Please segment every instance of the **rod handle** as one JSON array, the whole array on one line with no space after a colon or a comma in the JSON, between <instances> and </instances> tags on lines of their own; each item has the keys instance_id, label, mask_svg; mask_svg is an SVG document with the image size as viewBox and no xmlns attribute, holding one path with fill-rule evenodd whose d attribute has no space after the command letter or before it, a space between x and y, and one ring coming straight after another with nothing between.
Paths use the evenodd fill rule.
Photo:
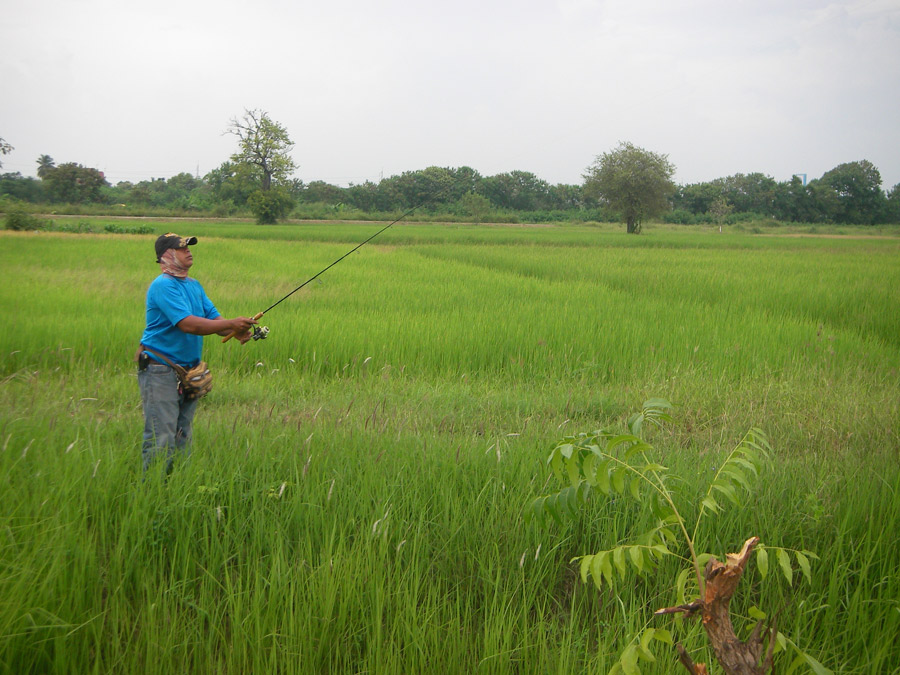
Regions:
<instances>
[{"instance_id":1,"label":"rod handle","mask_svg":"<svg viewBox=\"0 0 900 675\"><path fill-rule=\"evenodd\" d=\"M225 343L229 341L235 334L235 332L231 332L226 336L222 338L222 343ZM260 312L254 316L252 320L257 320L261 318L263 316L263 312Z\"/></svg>"}]
</instances>

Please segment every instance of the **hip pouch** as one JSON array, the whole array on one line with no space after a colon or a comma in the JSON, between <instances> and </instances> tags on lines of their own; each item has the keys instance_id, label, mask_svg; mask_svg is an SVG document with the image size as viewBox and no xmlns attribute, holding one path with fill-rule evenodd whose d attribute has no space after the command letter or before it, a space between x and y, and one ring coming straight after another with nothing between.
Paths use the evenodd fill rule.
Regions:
<instances>
[{"instance_id":1,"label":"hip pouch","mask_svg":"<svg viewBox=\"0 0 900 675\"><path fill-rule=\"evenodd\" d=\"M166 357L144 346L144 350L160 358L173 368L178 378L182 393L187 400L193 400L200 399L212 390L212 375L205 361L201 361L195 366L189 369L176 364Z\"/></svg>"}]
</instances>

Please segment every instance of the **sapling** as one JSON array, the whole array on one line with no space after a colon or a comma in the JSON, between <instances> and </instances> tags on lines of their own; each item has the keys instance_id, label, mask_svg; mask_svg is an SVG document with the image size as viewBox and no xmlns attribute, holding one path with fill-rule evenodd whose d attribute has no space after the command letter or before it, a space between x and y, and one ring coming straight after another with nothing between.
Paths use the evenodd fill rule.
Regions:
<instances>
[{"instance_id":1,"label":"sapling","mask_svg":"<svg viewBox=\"0 0 900 675\"><path fill-rule=\"evenodd\" d=\"M762 546L758 537L749 537L739 552L727 555L724 564L700 547L700 525L706 516L719 513L728 505L741 506L741 495L749 493L773 453L764 432L752 427L721 463L699 501L687 503L673 488L675 475L651 458L653 447L643 439L642 431L646 423L656 426L671 420L669 402L654 398L628 419L626 433L604 430L565 437L554 446L547 461L555 476L567 485L557 492L535 499L529 513L543 522L549 516L561 523L564 516L576 517L580 508L593 494L609 498L631 497L651 512L655 523L650 530L629 537L627 541L611 549L577 557L583 583L591 578L599 590L625 579L630 567L640 575L654 571L663 559L674 557L689 564L675 579L676 605L658 610L655 615L699 616L718 663L728 675L762 675L771 671L775 655L790 647L796 655L786 672L805 666L818 674L831 672L777 631L777 621L753 606L748 613L757 623L745 642L735 635L728 606L753 553L762 579L767 579L770 551L789 585L794 577L792 556L806 581L810 581L812 552ZM610 673L640 674L639 662L656 662L651 646L660 642L674 645L673 633L668 629L649 626L633 636ZM695 663L686 649L678 642L679 661L690 674L709 673L705 664ZM696 520L691 524L687 512L691 507L697 510Z\"/></svg>"}]
</instances>

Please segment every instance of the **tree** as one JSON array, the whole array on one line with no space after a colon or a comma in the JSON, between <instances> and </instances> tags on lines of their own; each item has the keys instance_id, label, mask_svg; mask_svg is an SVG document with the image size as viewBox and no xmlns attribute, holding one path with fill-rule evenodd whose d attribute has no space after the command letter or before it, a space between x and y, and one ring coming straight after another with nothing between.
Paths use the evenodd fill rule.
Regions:
<instances>
[{"instance_id":1,"label":"tree","mask_svg":"<svg viewBox=\"0 0 900 675\"><path fill-rule=\"evenodd\" d=\"M37 174L39 178L44 179L56 166L53 158L46 154L41 154L37 160L38 167Z\"/></svg>"},{"instance_id":2,"label":"tree","mask_svg":"<svg viewBox=\"0 0 900 675\"><path fill-rule=\"evenodd\" d=\"M639 233L644 219L661 213L669 208L668 198L676 189L671 179L676 167L668 161L668 156L654 153L635 146L629 142L622 142L616 149L598 156L585 175L584 192L588 198L598 198L625 217L628 233Z\"/></svg>"},{"instance_id":3,"label":"tree","mask_svg":"<svg viewBox=\"0 0 900 675\"><path fill-rule=\"evenodd\" d=\"M526 210L533 210L550 208L552 204L551 192L549 184L532 173L524 171L514 171L507 173L502 173L484 179L482 191L495 207L503 209Z\"/></svg>"},{"instance_id":4,"label":"tree","mask_svg":"<svg viewBox=\"0 0 900 675\"><path fill-rule=\"evenodd\" d=\"M43 186L37 179L30 177L24 177L18 172L0 174L0 197L7 196L26 202L33 203L38 203L44 201L45 196Z\"/></svg>"},{"instance_id":5,"label":"tree","mask_svg":"<svg viewBox=\"0 0 900 675\"><path fill-rule=\"evenodd\" d=\"M302 194L302 201L305 203L322 203L331 205L335 205L344 201L344 191L339 187L328 183L324 181L312 181L304 187Z\"/></svg>"},{"instance_id":6,"label":"tree","mask_svg":"<svg viewBox=\"0 0 900 675\"><path fill-rule=\"evenodd\" d=\"M297 167L289 154L294 145L285 127L271 119L265 111L247 110L241 119L232 119L228 132L239 138L239 151L230 157L232 162L248 165L254 169L258 177L261 189L267 191L280 182L286 180Z\"/></svg>"},{"instance_id":7,"label":"tree","mask_svg":"<svg viewBox=\"0 0 900 675\"><path fill-rule=\"evenodd\" d=\"M219 167L212 170L204 176L204 180L209 187L215 200L225 205L230 204L241 208L246 204L250 194L257 188L251 175L250 166L243 164L235 164L231 162L225 162Z\"/></svg>"},{"instance_id":8,"label":"tree","mask_svg":"<svg viewBox=\"0 0 900 675\"><path fill-rule=\"evenodd\" d=\"M10 153L15 148L12 146L1 137L0 138L0 155L5 155ZM2 162L0 162L0 168L2 168Z\"/></svg>"},{"instance_id":9,"label":"tree","mask_svg":"<svg viewBox=\"0 0 900 675\"><path fill-rule=\"evenodd\" d=\"M736 213L755 213L768 216L772 216L777 184L776 180L759 172L748 174L737 174L723 179L723 195Z\"/></svg>"},{"instance_id":10,"label":"tree","mask_svg":"<svg viewBox=\"0 0 900 675\"><path fill-rule=\"evenodd\" d=\"M896 184L888 193L887 196L885 210L885 221L894 224L900 223L900 184Z\"/></svg>"},{"instance_id":11,"label":"tree","mask_svg":"<svg viewBox=\"0 0 900 675\"><path fill-rule=\"evenodd\" d=\"M52 201L63 203L103 202L102 188L109 186L102 172L93 168L88 168L73 162L61 165L47 172L44 180L47 185L47 190Z\"/></svg>"},{"instance_id":12,"label":"tree","mask_svg":"<svg viewBox=\"0 0 900 675\"><path fill-rule=\"evenodd\" d=\"M726 218L734 209L733 205L729 204L724 197L718 197L710 207L709 212L714 221L719 227L719 231L720 233Z\"/></svg>"},{"instance_id":13,"label":"tree","mask_svg":"<svg viewBox=\"0 0 900 675\"><path fill-rule=\"evenodd\" d=\"M812 191L810 187L804 184L799 176L795 175L789 181L778 183L776 188L773 207L773 214L777 219L795 222L811 222L816 219Z\"/></svg>"},{"instance_id":14,"label":"tree","mask_svg":"<svg viewBox=\"0 0 900 675\"><path fill-rule=\"evenodd\" d=\"M880 217L884 207L884 194L881 189L881 176L877 168L869 161L864 160L842 164L827 172L816 182L820 193L828 207L828 217L836 222L856 224L872 224Z\"/></svg>"},{"instance_id":15,"label":"tree","mask_svg":"<svg viewBox=\"0 0 900 675\"><path fill-rule=\"evenodd\" d=\"M615 547L578 557L581 580L586 583L590 576L599 591L607 584L611 589L628 577L629 567L642 576L659 569L662 560L675 560L686 564L673 584L676 605L656 610L655 617L679 616L700 619L715 656L727 675L763 675L771 670L776 654L790 644L797 655L788 672L803 664L818 674L831 672L777 630L777 617L769 618L756 606L748 611L757 624L744 642L735 633L730 611L731 601L754 551L761 579L767 579L771 551L788 585L792 585L795 576L792 557L802 574L811 584L811 559L819 558L811 551L761 545L759 537L749 537L738 554L727 554L725 564L703 549L708 545L720 545L715 530L710 538L700 523L720 516L729 504L745 506L741 498L752 491L764 468L773 464L771 447L763 431L752 428L726 456L701 495L682 489L691 482L658 463L653 446L644 440L642 429L670 420L671 403L658 398L645 402L641 411L629 417L626 432L610 428L569 436L558 441L546 463L564 488L535 500L527 514L545 523L548 515L560 524L564 517L578 518L580 508L594 497L617 502L617 510L625 499L632 498L655 524L647 531L617 533ZM650 646L656 642L675 643L672 631L647 625L631 639L610 673L641 673L637 661L656 662ZM695 663L692 654L678 642L679 661L691 675L709 673L705 664Z\"/></svg>"},{"instance_id":16,"label":"tree","mask_svg":"<svg viewBox=\"0 0 900 675\"><path fill-rule=\"evenodd\" d=\"M257 216L257 222L261 224L276 222L288 212L293 202L290 192L282 187L297 167L289 153L293 145L284 126L272 120L264 110L246 110L243 117L232 119L228 132L239 138L239 150L231 158L232 162L249 168L252 176L258 180L260 195L251 194L248 198L248 204ZM275 189L279 193L274 195L265 194Z\"/></svg>"},{"instance_id":17,"label":"tree","mask_svg":"<svg viewBox=\"0 0 900 675\"><path fill-rule=\"evenodd\" d=\"M458 206L463 213L473 219L475 223L482 223L490 213L491 209L490 201L486 197L471 192L462 196L458 202Z\"/></svg>"}]
</instances>

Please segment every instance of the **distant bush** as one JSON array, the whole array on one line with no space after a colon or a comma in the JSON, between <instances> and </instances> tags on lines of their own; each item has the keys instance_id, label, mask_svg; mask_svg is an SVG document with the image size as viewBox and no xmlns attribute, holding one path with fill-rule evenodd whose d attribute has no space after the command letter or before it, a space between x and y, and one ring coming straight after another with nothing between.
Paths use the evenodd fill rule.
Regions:
<instances>
[{"instance_id":1,"label":"distant bush","mask_svg":"<svg viewBox=\"0 0 900 675\"><path fill-rule=\"evenodd\" d=\"M54 231L81 234L90 234L96 232L90 222L85 220L72 223L53 224L52 228Z\"/></svg>"},{"instance_id":2,"label":"distant bush","mask_svg":"<svg viewBox=\"0 0 900 675\"><path fill-rule=\"evenodd\" d=\"M5 228L9 230L22 231L32 231L44 229L49 224L43 220L23 211L15 210L6 214L5 221Z\"/></svg>"},{"instance_id":3,"label":"distant bush","mask_svg":"<svg viewBox=\"0 0 900 675\"><path fill-rule=\"evenodd\" d=\"M115 224L106 224L103 229L104 232L118 234L151 234L155 231L151 226L145 225L129 227L125 227Z\"/></svg>"}]
</instances>

